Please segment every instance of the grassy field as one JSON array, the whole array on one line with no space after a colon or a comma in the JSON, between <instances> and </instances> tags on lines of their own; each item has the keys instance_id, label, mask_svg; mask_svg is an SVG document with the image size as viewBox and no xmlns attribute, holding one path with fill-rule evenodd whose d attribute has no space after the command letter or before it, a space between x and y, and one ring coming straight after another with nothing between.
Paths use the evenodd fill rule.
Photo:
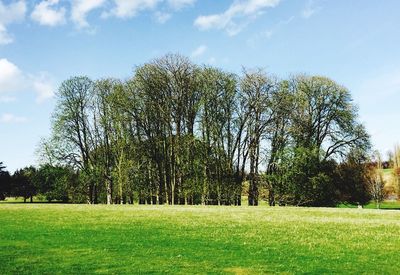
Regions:
<instances>
[{"instance_id":1,"label":"grassy field","mask_svg":"<svg viewBox=\"0 0 400 275\"><path fill-rule=\"evenodd\" d=\"M277 272L284 273L363 273L396 274L400 269L400 212L389 210L322 208L215 207L127 206L35 204L13 204L0 204L0 274L31 273L41 274L66 273L74 274L79 273L213 273L251 274Z\"/></svg>"},{"instance_id":2,"label":"grassy field","mask_svg":"<svg viewBox=\"0 0 400 275\"><path fill-rule=\"evenodd\" d=\"M386 200L388 201L383 201L380 205L380 209L387 210L400 210L400 201L394 200ZM364 206L363 205L364 209L376 209L377 207L376 203L374 202L370 202L370 203ZM355 205L349 205L341 204L337 207L342 208L357 208L357 206Z\"/></svg>"}]
</instances>

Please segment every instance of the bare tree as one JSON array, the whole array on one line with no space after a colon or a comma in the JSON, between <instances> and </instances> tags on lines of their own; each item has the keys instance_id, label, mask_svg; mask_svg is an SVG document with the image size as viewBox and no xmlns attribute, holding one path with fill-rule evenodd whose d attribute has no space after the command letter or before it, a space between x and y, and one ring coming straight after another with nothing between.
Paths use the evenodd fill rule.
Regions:
<instances>
[{"instance_id":1,"label":"bare tree","mask_svg":"<svg viewBox=\"0 0 400 275\"><path fill-rule=\"evenodd\" d=\"M367 175L368 184L370 193L372 197L376 204L376 206L379 210L381 202L385 199L385 189L384 191L385 183L383 177L382 164L382 160L379 152L374 152L374 157L373 155L374 162L371 166Z\"/></svg>"}]
</instances>

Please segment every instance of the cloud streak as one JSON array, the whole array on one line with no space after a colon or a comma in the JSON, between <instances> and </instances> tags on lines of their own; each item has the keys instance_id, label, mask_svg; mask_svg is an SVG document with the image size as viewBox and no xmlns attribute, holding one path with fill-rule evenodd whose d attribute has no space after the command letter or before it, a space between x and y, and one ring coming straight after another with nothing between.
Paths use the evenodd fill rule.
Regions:
<instances>
[{"instance_id":1,"label":"cloud streak","mask_svg":"<svg viewBox=\"0 0 400 275\"><path fill-rule=\"evenodd\" d=\"M167 22L172 16L170 13L158 12L157 11L154 15L157 22L161 24L163 24Z\"/></svg>"},{"instance_id":2,"label":"cloud streak","mask_svg":"<svg viewBox=\"0 0 400 275\"><path fill-rule=\"evenodd\" d=\"M0 123L8 124L23 123L28 121L26 117L18 116L15 115L10 113L5 113L0 116Z\"/></svg>"},{"instance_id":3,"label":"cloud streak","mask_svg":"<svg viewBox=\"0 0 400 275\"><path fill-rule=\"evenodd\" d=\"M194 22L194 26L201 30L208 30L212 29L223 30L230 36L236 35L240 32L246 27L248 23L252 21L265 12L266 9L275 7L279 4L280 0L236 0L231 4L227 10L222 13L207 15L202 15L196 18Z\"/></svg>"},{"instance_id":4,"label":"cloud streak","mask_svg":"<svg viewBox=\"0 0 400 275\"><path fill-rule=\"evenodd\" d=\"M106 2L105 0L75 0L72 2L71 13L71 20L75 23L78 28L86 28L90 27L90 26L86 18L88 14L94 10L99 8L103 6Z\"/></svg>"},{"instance_id":5,"label":"cloud streak","mask_svg":"<svg viewBox=\"0 0 400 275\"><path fill-rule=\"evenodd\" d=\"M167 1L169 5L169 6L173 8L175 10L180 10L184 8L189 6L193 6L195 4L196 0L169 0Z\"/></svg>"},{"instance_id":6,"label":"cloud streak","mask_svg":"<svg viewBox=\"0 0 400 275\"><path fill-rule=\"evenodd\" d=\"M304 19L308 19L309 18L318 12L321 8L322 7L316 6L315 0L309 0L304 8L301 13L301 15Z\"/></svg>"},{"instance_id":7,"label":"cloud streak","mask_svg":"<svg viewBox=\"0 0 400 275\"><path fill-rule=\"evenodd\" d=\"M114 0L114 5L113 10L112 8L110 12L106 12L101 15L105 18L112 16L123 19L130 18L135 16L141 11L154 9L162 0L129 0L131 1L123 0Z\"/></svg>"},{"instance_id":8,"label":"cloud streak","mask_svg":"<svg viewBox=\"0 0 400 275\"><path fill-rule=\"evenodd\" d=\"M171 18L173 13L194 5L197 0L73 0L69 1L53 0L41 0L29 6L33 9L29 12L31 20L43 26L53 27L63 25L68 22L72 22L78 30L89 30L89 34L93 31L88 19L89 15L97 10L100 10L100 17L104 19L112 17L122 19L127 19L132 18L145 11L152 11L156 22L163 24ZM10 44L14 41L13 37L8 31L7 26L14 23L24 20L28 7L25 0L21 0L5 4L4 0L0 0L0 45Z\"/></svg>"},{"instance_id":9,"label":"cloud streak","mask_svg":"<svg viewBox=\"0 0 400 275\"><path fill-rule=\"evenodd\" d=\"M263 40L267 39L271 39L273 35L283 28L285 26L291 23L295 18L293 15L292 17L288 18L289 19L279 21L279 22L270 28L258 33L250 37L247 41L247 45L252 46L250 47L255 47Z\"/></svg>"},{"instance_id":10,"label":"cloud streak","mask_svg":"<svg viewBox=\"0 0 400 275\"><path fill-rule=\"evenodd\" d=\"M0 101L4 103L14 101L15 97L9 94L14 94L19 92L32 91L36 92L36 100L39 104L53 97L55 89L53 84L54 82L49 74L45 72L41 72L37 74L27 74L23 72L13 63L6 59L0 59L0 72L2 72L0 75Z\"/></svg>"},{"instance_id":11,"label":"cloud streak","mask_svg":"<svg viewBox=\"0 0 400 275\"><path fill-rule=\"evenodd\" d=\"M206 52L207 48L207 46L203 45L201 45L195 49L191 54L192 59L193 58L196 58L202 55Z\"/></svg>"},{"instance_id":12,"label":"cloud streak","mask_svg":"<svg viewBox=\"0 0 400 275\"><path fill-rule=\"evenodd\" d=\"M22 21L25 17L25 12L26 14L27 9L25 1L19 1L6 5L0 0L0 45L4 45L12 43L14 39L8 32L7 27L10 24Z\"/></svg>"},{"instance_id":13,"label":"cloud streak","mask_svg":"<svg viewBox=\"0 0 400 275\"><path fill-rule=\"evenodd\" d=\"M37 103L42 103L47 100L52 98L54 95L55 88L53 82L50 75L46 72L42 72L37 75L32 77L31 78L32 86L37 95L36 100Z\"/></svg>"}]
</instances>

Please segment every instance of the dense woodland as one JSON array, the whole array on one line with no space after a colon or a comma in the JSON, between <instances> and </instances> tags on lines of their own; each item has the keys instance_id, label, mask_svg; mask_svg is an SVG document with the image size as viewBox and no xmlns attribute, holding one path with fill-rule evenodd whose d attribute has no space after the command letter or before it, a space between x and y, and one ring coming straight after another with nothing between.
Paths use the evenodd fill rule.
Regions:
<instances>
[{"instance_id":1,"label":"dense woodland","mask_svg":"<svg viewBox=\"0 0 400 275\"><path fill-rule=\"evenodd\" d=\"M340 203L365 204L372 199L380 200L384 197L382 177L377 172L381 159L371 159L369 136L357 117L357 109L347 89L328 78L319 76L297 75L281 80L260 69L244 69L239 76L214 67L194 65L187 57L170 54L135 68L133 76L125 81L110 78L92 80L85 76L73 77L63 82L57 91L57 103L52 119L52 135L41 142L39 152L42 164L38 168L30 167L17 171L11 176L1 167L1 196L21 196L27 199L39 193L50 200L81 203L116 203L234 205L242 205L242 197L247 197L248 205L258 205L261 199L272 205L334 206Z\"/></svg>"}]
</instances>

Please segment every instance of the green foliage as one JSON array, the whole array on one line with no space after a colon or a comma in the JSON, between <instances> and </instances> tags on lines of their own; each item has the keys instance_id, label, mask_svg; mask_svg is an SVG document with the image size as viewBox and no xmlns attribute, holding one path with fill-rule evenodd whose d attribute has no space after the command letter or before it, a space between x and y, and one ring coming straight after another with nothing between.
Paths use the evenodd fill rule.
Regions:
<instances>
[{"instance_id":1,"label":"green foliage","mask_svg":"<svg viewBox=\"0 0 400 275\"><path fill-rule=\"evenodd\" d=\"M11 192L12 186L11 177L8 171L5 170L5 168L7 167L3 166L3 162L0 162L0 200L4 200L8 194L9 195Z\"/></svg>"},{"instance_id":2,"label":"green foliage","mask_svg":"<svg viewBox=\"0 0 400 275\"><path fill-rule=\"evenodd\" d=\"M71 197L75 197L71 193L74 184L77 180L76 174L70 168L62 167L58 167L52 166L47 164L39 168L37 172L37 180L39 184L38 189L39 193L45 197L48 202L53 201L70 202Z\"/></svg>"},{"instance_id":3,"label":"green foliage","mask_svg":"<svg viewBox=\"0 0 400 275\"><path fill-rule=\"evenodd\" d=\"M299 75L287 80L280 80L259 69L243 69L243 74L239 76L208 66L200 67L181 55L169 54L136 67L132 77L126 81L108 78L94 81L84 76L71 77L62 83L57 94L57 106L53 116L51 138L42 144L42 155L47 155L48 162L54 165L71 167L79 174L77 182L70 185L62 180L51 185L57 190L48 197L63 199L79 193L79 202L83 193L88 203L133 203L136 194L140 203L155 204L201 204L240 205L243 182L248 181L248 205L258 205L261 188L267 188L270 205L280 204L320 206L333 206L341 199L337 184L337 163L346 157L352 149L358 148L364 152L369 149L369 137L364 128L357 120L357 112L348 90L327 77ZM347 188L348 180L344 179L338 185L347 192L358 192L356 188ZM351 195L361 201L359 194L351 194L344 199L354 201ZM64 189L74 185L72 192Z\"/></svg>"},{"instance_id":4,"label":"green foliage","mask_svg":"<svg viewBox=\"0 0 400 275\"><path fill-rule=\"evenodd\" d=\"M25 202L26 201L29 197L32 203L33 196L35 196L38 192L38 184L36 175L36 170L35 168L31 166L32 167L28 167L18 170L13 174L12 179L12 195L18 197L23 197Z\"/></svg>"},{"instance_id":5,"label":"green foliage","mask_svg":"<svg viewBox=\"0 0 400 275\"><path fill-rule=\"evenodd\" d=\"M339 197L341 202L351 204L360 205L364 205L368 203L372 198L370 193L368 184L369 162L367 157L362 151L358 150L353 150L348 156L346 161L337 166L337 179L336 183L339 191Z\"/></svg>"},{"instance_id":6,"label":"green foliage","mask_svg":"<svg viewBox=\"0 0 400 275\"><path fill-rule=\"evenodd\" d=\"M325 77L300 75L292 80L294 92L294 103L292 117L292 121L293 125L291 131L295 142L298 147L315 148L324 152L323 158L325 159L337 155L345 156L349 149L356 147L364 150L369 148L369 137L363 125L357 122L357 108L353 105L350 93L346 88Z\"/></svg>"},{"instance_id":7,"label":"green foliage","mask_svg":"<svg viewBox=\"0 0 400 275\"><path fill-rule=\"evenodd\" d=\"M320 161L320 155L318 151L319 150L299 147L292 150L287 150L282 154L281 159L276 171L270 175L263 176L267 182L273 182L276 200L279 205L314 206L333 206L337 204L337 199L335 193L335 189L333 177L333 172L335 168L335 162L326 160Z\"/></svg>"},{"instance_id":8,"label":"green foliage","mask_svg":"<svg viewBox=\"0 0 400 275\"><path fill-rule=\"evenodd\" d=\"M86 193L79 189L83 187L82 180L78 176L78 174L69 167L53 166L49 164L46 164L37 169L32 166L17 170L11 177L8 172L1 172L0 177L0 187L3 193L4 197L22 197L26 201L29 197L31 202L33 202L33 198L37 196L49 202L53 201L62 202L69 202L80 203L86 201Z\"/></svg>"}]
</instances>

